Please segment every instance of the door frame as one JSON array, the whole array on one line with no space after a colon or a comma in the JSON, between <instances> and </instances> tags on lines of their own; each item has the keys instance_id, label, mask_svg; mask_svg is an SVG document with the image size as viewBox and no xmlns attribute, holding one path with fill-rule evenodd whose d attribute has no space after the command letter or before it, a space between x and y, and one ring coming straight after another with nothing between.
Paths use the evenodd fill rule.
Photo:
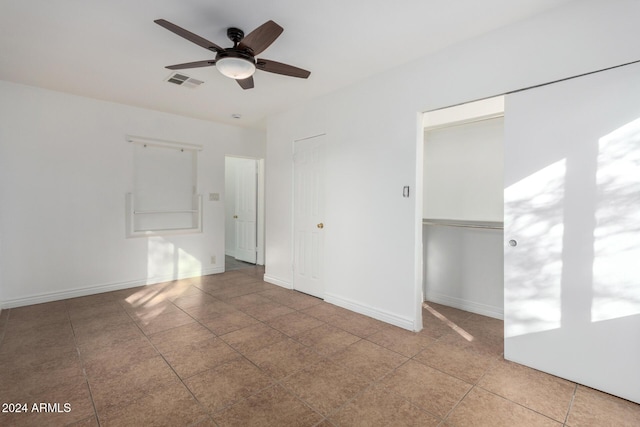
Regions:
<instances>
[{"instance_id":1,"label":"door frame","mask_svg":"<svg viewBox=\"0 0 640 427\"><path fill-rule=\"evenodd\" d=\"M225 198L226 200L227 186L226 171L228 158L253 160L256 161L257 167L257 223L256 221L257 235L256 244L257 248L256 265L265 265L265 187L264 168L265 162L263 158L233 155L225 155L225 182L224 186L225 190ZM225 232L226 234L227 224L230 218L227 218L226 209L225 210ZM226 243L226 237L225 240L225 256L227 252Z\"/></svg>"}]
</instances>

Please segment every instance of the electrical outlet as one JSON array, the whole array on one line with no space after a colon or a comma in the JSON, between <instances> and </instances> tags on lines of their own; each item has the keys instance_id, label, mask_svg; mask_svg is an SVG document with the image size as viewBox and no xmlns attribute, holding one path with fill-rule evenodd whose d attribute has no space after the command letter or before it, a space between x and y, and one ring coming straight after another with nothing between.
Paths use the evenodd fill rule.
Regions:
<instances>
[{"instance_id":1,"label":"electrical outlet","mask_svg":"<svg viewBox=\"0 0 640 427\"><path fill-rule=\"evenodd\" d=\"M209 193L209 200L212 201L218 201L220 200L220 196L219 193Z\"/></svg>"},{"instance_id":2,"label":"electrical outlet","mask_svg":"<svg viewBox=\"0 0 640 427\"><path fill-rule=\"evenodd\" d=\"M216 264L217 260L216 262L216 256L214 255L212 256L211 257L211 264Z\"/></svg>"}]
</instances>

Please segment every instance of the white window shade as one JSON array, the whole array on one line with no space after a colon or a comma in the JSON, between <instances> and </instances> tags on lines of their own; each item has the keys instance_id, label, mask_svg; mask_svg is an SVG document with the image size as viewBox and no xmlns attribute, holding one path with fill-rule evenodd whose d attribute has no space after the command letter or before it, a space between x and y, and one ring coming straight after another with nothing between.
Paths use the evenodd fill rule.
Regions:
<instances>
[{"instance_id":1,"label":"white window shade","mask_svg":"<svg viewBox=\"0 0 640 427\"><path fill-rule=\"evenodd\" d=\"M128 233L130 236L186 231L201 231L201 199L197 192L197 158L198 146L144 138L127 138L133 145L134 169L133 192L128 195L129 227Z\"/></svg>"}]
</instances>

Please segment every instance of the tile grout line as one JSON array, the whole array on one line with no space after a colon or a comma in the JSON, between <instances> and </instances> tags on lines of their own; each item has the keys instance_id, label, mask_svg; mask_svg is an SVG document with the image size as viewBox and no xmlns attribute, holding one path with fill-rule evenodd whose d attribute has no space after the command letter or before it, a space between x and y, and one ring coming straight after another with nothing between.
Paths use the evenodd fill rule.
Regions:
<instances>
[{"instance_id":1,"label":"tile grout line","mask_svg":"<svg viewBox=\"0 0 640 427\"><path fill-rule=\"evenodd\" d=\"M246 397L240 399L220 410L221 412L232 406L258 394L271 387L279 386L294 396L299 401L315 413L318 413L322 418L319 423L325 421L329 422L329 417L340 413L345 407L363 396L363 395L377 386L384 387L383 383L387 378L411 360L425 365L435 370L468 383L469 382L427 364L416 359L425 349L434 344L443 341L448 336L454 334L454 331L450 330L445 334L435 339L428 345L422 348L411 357L403 355L403 354L369 340L372 336L382 330L382 327L373 333L363 337L359 334L355 334L334 324L311 315L303 311L312 307L296 308L280 303L278 299L266 297L273 302L292 309L291 313L300 313L318 320L323 324L309 329L312 330L327 325L342 331L356 336L359 340L325 356L320 354L311 346L305 344L298 340L298 336L304 333L296 334L295 337L290 336L267 323L272 320L290 313L280 315L265 320L261 320L235 306L233 308L256 320L261 325L265 326L278 332L284 336L284 340L290 340L308 349L321 356L323 360L333 361L332 357L350 347L363 341L366 341L403 356L408 357L408 359L364 387L353 396L334 409L326 416L316 410L291 390L284 385L287 379L314 364L306 364L303 368L292 373L273 382L269 386L262 388ZM388 392L404 400L420 411L441 420L439 425L443 426L454 411L461 403L476 387L506 401L513 403L521 407L558 423L560 422L551 417L496 393L486 389L478 384L487 374L491 370L499 363L499 358L505 356L495 357L495 359L489 367L454 406L449 411L444 418L435 415L412 403L410 399L404 397L393 390L383 388ZM86 319L80 319L72 320L73 307L69 304L67 299L64 305L66 317L71 327L71 331L73 335L74 343L82 369L85 382L88 388L89 394L94 411L93 417L99 425L102 425L98 416L88 375L85 366L85 361L83 355L80 351L78 338L76 332L81 332L82 323ZM159 333L185 326L181 325L173 326L165 330L147 334L137 322L133 318L135 314L126 310L123 310L154 349L158 355L160 355L176 375L182 384L186 387L185 383L150 339L155 333ZM209 331L214 338L219 338L224 342L244 359L259 369L261 368L250 360L244 353L237 350L223 339L221 336L212 331L197 319L178 306L171 300L167 299L166 301L191 318L197 324ZM21 313L8 309L3 321L2 328L0 328L0 348L10 332L9 320ZM574 383L574 388L564 420L563 426L567 427L568 420L573 410L578 407L574 404L577 395L578 385ZM211 421L217 425L216 421L213 418L213 412L203 408L207 417L203 417L194 422L194 426L207 420ZM218 301L228 304L228 300L222 300L212 295L190 282L188 287L192 287L210 296ZM126 402L123 406L131 404L151 394L148 393L140 397ZM236 296L241 297L245 295L259 295L268 291L254 291L241 295ZM195 400L201 407L203 406L187 386L187 389ZM124 308L122 299L114 299L120 306ZM277 344L276 342L260 348L265 348ZM253 274L243 273L247 277L253 277ZM82 421L88 421L90 417L85 417ZM172 291L169 285L167 291ZM322 300L319 304L326 303ZM291 291L288 288L282 290ZM222 365L229 362L225 362L218 365ZM192 376L184 379L188 380ZM257 278L258 283L261 280ZM234 277L242 277L239 275ZM467 318L471 318L470 314Z\"/></svg>"},{"instance_id":2,"label":"tile grout line","mask_svg":"<svg viewBox=\"0 0 640 427\"><path fill-rule=\"evenodd\" d=\"M288 387L284 383L285 380L310 366L312 366L321 362L317 362L306 366L298 371L292 373L283 377L283 378L276 380L269 386L257 391L246 397L230 404L216 412L220 412L250 398L271 387L280 386L286 391L290 393L305 406L322 417L322 418L316 425L328 419L325 415ZM276 328L257 318L241 310L245 314L253 318L263 325L285 336L285 338L281 341L291 340L301 345L319 355L324 360L328 360L328 358L319 353L311 347L284 333ZM240 354L246 360L261 371L264 371L244 354L244 353L237 349L225 340L223 336L227 334L223 334L218 337L224 342ZM260 348L255 350L260 350L277 344L280 342L277 342ZM300 310L294 308L295 312L300 312ZM233 333L234 331L228 332L228 334ZM254 326L252 324L246 327ZM240 328L237 331L245 328Z\"/></svg>"},{"instance_id":3,"label":"tile grout line","mask_svg":"<svg viewBox=\"0 0 640 427\"><path fill-rule=\"evenodd\" d=\"M326 325L333 327L337 329L356 336L359 340L347 346L348 347L364 340L373 343L371 344L380 345L367 339L367 338L381 330L381 328L368 335L364 337L352 333L337 325L335 325L322 319L321 319L302 311L314 306L301 308L297 308L281 304L282 305L292 309L294 313L295 312L303 314L314 318L322 322L322 325L317 326L316 328ZM298 338L294 336L294 337L285 334L281 331L267 323L267 320L262 320L257 318L237 307L233 307L245 314L255 319L258 323L268 327L276 331L286 337L286 339L290 339L295 342L309 349L315 353L319 355L325 360L331 361L331 356L338 352L343 350L337 351L325 356L319 353L311 346L305 344L298 340ZM380 383L387 375L393 372L409 360L413 359L413 355L404 362L382 377L374 381L364 388L358 393L342 405L331 413L337 413L345 405L352 401L375 385ZM124 310L127 315L134 323L141 332L150 343L156 351L171 368L181 381L185 385L181 378L169 363L150 340L148 335L152 335L151 333L147 334L133 318L131 313L126 310ZM166 300L169 302L180 311L184 313L191 318L198 324L210 331L214 336L219 338L228 345L231 345L223 339L222 336L218 335L213 331L208 328L197 319L188 313L181 307L177 306L172 300ZM283 383L286 379L296 373L292 373L286 377L274 382L269 387L273 386L277 384L280 385L295 395L307 406L310 405L303 399L302 399L286 387ZM199 288L193 284L189 286L193 286L197 289L221 302L226 303L226 301L218 298L210 294L205 290ZM260 369L260 367L256 365L249 359L243 353L231 346L238 354L248 361L253 365ZM264 291L257 291L255 292L250 292L244 295L249 295L254 294L259 295ZM379 346L381 347L403 356L408 357L391 349L389 349L383 346ZM273 302L280 304L277 300L266 297ZM266 386L265 388L257 391L250 396L252 396L267 388ZM185 325L179 325L172 328L168 328L168 330L174 329ZM317 304L321 304L325 301L321 301ZM328 418L320 414L324 419ZM136 401L140 399L135 399L130 402ZM67 317L69 317L68 309L67 311ZM243 295L239 295L236 297L241 297ZM415 407L421 410L423 408ZM85 376L86 378L86 371L84 371ZM407 399L401 396L404 400ZM210 413L209 410L205 412ZM273 318L279 317L278 315ZM314 327L309 330L315 329ZM76 342L76 348L77 346L77 340ZM95 403L94 405L94 411L95 409ZM435 415L430 413L427 411L431 415ZM163 331L157 331L160 332L165 332ZM247 276L251 277L250 275Z\"/></svg>"},{"instance_id":4,"label":"tile grout line","mask_svg":"<svg viewBox=\"0 0 640 427\"><path fill-rule=\"evenodd\" d=\"M477 384L473 384L471 388L465 393L447 413L442 419L442 423L446 422L447 419L455 410L462 402L471 392L471 391L477 387Z\"/></svg>"},{"instance_id":5,"label":"tile grout line","mask_svg":"<svg viewBox=\"0 0 640 427\"><path fill-rule=\"evenodd\" d=\"M2 326L2 330L0 332L0 349L4 341L5 334L8 327L11 313L12 309L4 309L1 311L7 310L7 314Z\"/></svg>"},{"instance_id":6,"label":"tile grout line","mask_svg":"<svg viewBox=\"0 0 640 427\"><path fill-rule=\"evenodd\" d=\"M77 354L80 361L85 382L89 391L89 395L94 412L94 417L99 427L101 426L101 422L98 416L98 413L93 396L93 393L86 370L84 359L80 350L77 339L76 333L72 319L69 311L69 307L65 299L65 310L72 332Z\"/></svg>"},{"instance_id":7,"label":"tile grout line","mask_svg":"<svg viewBox=\"0 0 640 427\"><path fill-rule=\"evenodd\" d=\"M568 426L568 422L569 416L571 412L576 395L577 393L578 385L576 382L574 389L567 411L563 425L564 427Z\"/></svg>"},{"instance_id":8,"label":"tile grout line","mask_svg":"<svg viewBox=\"0 0 640 427\"><path fill-rule=\"evenodd\" d=\"M419 363L424 364L418 360L414 360L415 355L416 356L425 349L422 349L413 356L409 357L401 353L395 352L395 353L405 357L407 357L407 359L397 366L377 379L373 380L365 387L337 408L331 412L331 415L337 414L347 405L355 400L369 390L379 385L386 391L405 401L418 410L429 415L434 417L442 422L445 419L417 405L410 399L400 394L393 390L387 389L383 384L384 380L410 361L413 361ZM382 348L392 351L394 351L371 341L366 338L361 338L361 340L349 345L348 347L362 341L367 341L379 346ZM453 376L449 374L431 366L425 365L444 374Z\"/></svg>"},{"instance_id":9,"label":"tile grout line","mask_svg":"<svg viewBox=\"0 0 640 427\"><path fill-rule=\"evenodd\" d=\"M175 375L194 400L213 422L218 427L218 423L213 419L212 414L204 405L193 393L189 387L184 382L184 381L174 368L151 340L149 337L131 315L130 313L125 310L126 313L140 331L146 340L153 348ZM151 394L152 393L146 393L146 394L136 399L129 401L124 405L129 405ZM180 310L184 312L181 308L176 305L172 301L166 300L169 302ZM199 423L203 420L198 420L193 423ZM167 388L171 385L167 385L162 388ZM193 319L198 323L197 319ZM213 337L217 337L215 333ZM174 329L175 328L171 328L167 330ZM178 327L185 325L175 326ZM190 316L188 313L184 313ZM165 331L159 331L160 333Z\"/></svg>"},{"instance_id":10,"label":"tile grout line","mask_svg":"<svg viewBox=\"0 0 640 427\"><path fill-rule=\"evenodd\" d=\"M383 379L404 365L410 360L420 363L433 369L441 373L452 377L471 385L471 387L443 418L424 410L420 407L415 405L409 400L403 396L396 393L391 390L395 395L400 397L411 404L418 409L441 420L442 423L448 418L453 411L462 401L476 386L486 391L491 392L477 385L479 383L472 384L465 380L456 376L443 371L435 367L423 363L415 359L417 355L429 346L427 346L415 354L379 379L372 382L366 387L361 390L355 395L346 401L339 407L335 409L324 418L328 419L332 415L337 413L351 402L357 399L357 398L376 385L381 383ZM338 326L306 313L303 313L302 310L291 307L288 307L294 309L296 312L311 316L327 325L331 326L358 337L361 339L347 346L347 348L363 340L365 340L374 344L380 345L369 340L367 338L380 331L379 330L370 334L365 337L361 337L350 332ZM525 406L492 392L491 393L499 397L516 404L526 409L530 410L554 421L557 421L552 418L531 408ZM283 333L264 321L253 316L236 307L238 310L255 319L262 324L271 328L280 333ZM301 400L306 403L303 399L283 384L283 381L295 373L292 374L276 382L275 384L279 384L292 393ZM300 342L297 338L289 336L285 334L284 335L298 343L314 351L315 351L312 347ZM454 331L449 331L433 341L434 343L438 342L447 336L451 335ZM237 351L246 359L255 366L260 369L260 368L244 355L234 348ZM324 359L331 360L329 355L325 356L321 355ZM260 292L251 292L244 295L255 294L260 294ZM471 315L472 314L469 314L464 320L470 319ZM486 370L478 381L486 375ZM312 330L324 325L320 325L309 330ZM401 355L402 354L389 349L389 350ZM383 348L388 349L384 346L380 346ZM244 296L243 294L236 297ZM278 315L273 318L279 317ZM224 340L220 335L220 338ZM335 354L336 352L330 354Z\"/></svg>"},{"instance_id":11,"label":"tile grout line","mask_svg":"<svg viewBox=\"0 0 640 427\"><path fill-rule=\"evenodd\" d=\"M372 343L378 345L382 348L389 350L408 358L408 359L370 384L338 408L331 413L335 414L341 411L345 406L353 401L370 389L378 385L382 386L387 391L404 400L420 411L434 417L439 421L440 426L453 411L471 391L472 389L476 387L477 383L473 384L463 379L435 367L426 364L414 358L431 345L439 341L444 337L451 335L454 331L449 331L438 338L432 343L423 348L410 357L378 344L367 339L378 331L361 339ZM472 386L447 413L443 418L413 403L412 400L398 393L393 390L389 390L382 385L385 378L391 375L396 371L410 361L414 361L437 371L443 374L464 382ZM482 376L486 375L485 371ZM467 318L471 317L470 314Z\"/></svg>"},{"instance_id":12,"label":"tile grout line","mask_svg":"<svg viewBox=\"0 0 640 427\"><path fill-rule=\"evenodd\" d=\"M430 346L427 347L414 355L411 359L418 363L420 363L433 369L437 371L450 376L471 385L470 389L465 393L447 413L444 417L441 418L441 424L447 421L446 420L460 404L471 392L474 388L479 387L478 384L482 379L492 368L494 364L498 363L498 359L503 356L495 357L495 360L492 360L491 364L483 373L478 379L475 383L471 383L464 379L460 378L457 376L444 371L436 367L424 363L414 358L423 351ZM433 342L431 345L440 342L441 339L447 336L452 335L456 331L449 331L448 333L444 334ZM477 353L474 349L473 352Z\"/></svg>"},{"instance_id":13,"label":"tile grout line","mask_svg":"<svg viewBox=\"0 0 640 427\"><path fill-rule=\"evenodd\" d=\"M164 356L151 341L146 333L140 327L133 318L131 318L147 340L169 366L192 396L205 411L215 424L218 425L213 418L215 413L220 413L236 404L249 399L249 398L277 385L282 386L285 390L290 391L282 382L285 378L273 382L267 386L259 389L252 393L230 404L211 412L203 403L199 401L170 363L166 359ZM258 366L245 355L225 340L209 328L172 301L168 300L171 304L194 320L198 324L206 329L213 334L214 338L218 338L235 351L242 358L261 371L263 370ZM260 323L284 335L288 339L293 339L265 322L235 307L234 308L253 318ZM294 393L294 396L310 409L319 414L322 418L321 422L327 418L317 411L306 402ZM191 285L220 302L225 303L225 301L210 294L204 290L192 284ZM213 367L193 374L189 378L199 375L209 370L216 369ZM186 325L180 325L163 331L158 331L158 333L177 328ZM261 292L251 292L247 294L236 296L239 297L251 294L258 294ZM220 367L230 361L219 364ZM131 317L128 311L127 314Z\"/></svg>"},{"instance_id":14,"label":"tile grout line","mask_svg":"<svg viewBox=\"0 0 640 427\"><path fill-rule=\"evenodd\" d=\"M330 360L330 356L334 354L335 354L335 352L330 354L330 355L324 356L318 353L317 352L313 347L307 345L299 341L296 337L292 337L286 334L282 334L289 339L290 339L302 345L320 355L323 359ZM147 334L140 326L138 322L136 322L135 318L134 320L130 312L123 310L127 315L134 323L141 332L149 342L150 342L148 335L152 335L151 334ZM168 302L169 302L179 310L186 314L190 317L197 323L204 327L208 330L210 330L197 319L192 316L188 313L185 312L182 308L178 306L172 301L168 300ZM265 322L267 321L256 318L250 314L245 312L240 309L238 309L247 315L256 319L256 321L263 325L275 330L279 333L283 332L278 330L277 329L270 325ZM352 333L348 331L340 327L341 326L334 325L321 319L316 318L323 323L323 325L328 325L334 327L347 333ZM74 338L76 346L76 349L79 355L79 348L77 344L77 340L75 340L75 331L73 328L73 324L71 323L69 311L67 306L67 318L68 318L70 322L72 327L72 331L74 332ZM313 317L315 317L301 311L304 309L291 307L287 306L292 309L296 312L304 314ZM169 366L171 366L161 353L158 350L153 343L150 343L152 345L159 355L161 355L165 361ZM366 337L362 337L357 335L353 335L359 338L360 338L356 343L364 340L368 337L379 331L376 331ZM242 353L237 350L236 351L243 357L248 361L258 368L260 368L256 365ZM216 332L211 331L214 337L218 337L222 339L224 341L220 336L215 333ZM94 404L94 411L97 415L97 411L95 408L95 403L93 402L93 398L91 395L92 401L93 406ZM276 382L276 384L280 384L280 385L284 386L282 383L284 379L280 379L282 380ZM244 295L255 294L259 294L262 292L251 292L247 294ZM87 378L86 369L85 371L83 367L83 372L85 376L85 380ZM225 301L220 299L212 296L214 298L222 302L227 302ZM182 381L182 380L175 370L174 371L180 380ZM81 360L84 366L84 362L82 357L81 356ZM368 386L367 388L363 389L363 392L369 388ZM130 402L138 401L137 400L139 399L135 399ZM304 403L308 405L303 399L301 399ZM278 302L272 299L273 302L277 303ZM180 326L175 326L177 327L182 326L184 325L178 325ZM321 305L322 302L317 303ZM303 308L306 309L310 307L308 307ZM195 287L199 290L200 288ZM89 388L91 392L90 385L89 387ZM352 345L355 344L355 343L350 344ZM239 295L239 297L241 296L243 295ZM174 328L170 328L168 329L172 329ZM157 332L161 332L163 331L159 331ZM202 291L205 292L206 294L206 291ZM310 328L313 329L315 328Z\"/></svg>"},{"instance_id":15,"label":"tile grout line","mask_svg":"<svg viewBox=\"0 0 640 427\"><path fill-rule=\"evenodd\" d=\"M523 404L519 403L497 393L478 385L476 387L497 397L506 401L514 404L544 417L554 422L555 423L562 424L562 422L555 419L550 416L532 408L528 407Z\"/></svg>"},{"instance_id":16,"label":"tile grout line","mask_svg":"<svg viewBox=\"0 0 640 427\"><path fill-rule=\"evenodd\" d=\"M333 410L326 416L319 412L294 391L287 387L284 383L286 379L298 373L299 371L290 374L275 382L274 385L280 385L290 392L306 405L323 416L325 420L328 420L330 416L338 413L347 405L359 397L370 389L382 383L383 379L398 369L409 361L414 359L417 354L424 350L424 348L416 353L414 356L409 357L396 351L380 345L369 340L367 338L379 332L382 328L379 329L365 337L362 337L346 330L340 327L315 316L305 313L300 309L299 309L288 306L287 307L291 308L297 312L314 318L324 323L308 330L311 330L319 328L325 325L328 325L360 338L359 340L345 347L346 348L350 347L361 341L367 341L380 347L405 357L408 357L408 359L378 379L371 382L365 387L338 407ZM284 335L288 338L304 346L319 355L325 360L332 362L331 356L345 349L342 349L325 356L319 353L311 346L304 344L295 337L292 337L275 328L264 321L255 317L250 314L245 312L241 309L238 309L264 325L269 327ZM442 422L444 419L437 415L425 410L421 407L416 405L409 399L391 390L387 390L408 403L412 406L422 412L434 417ZM241 353L247 360L259 369L261 368L248 359L245 355ZM430 367L446 375L451 375L436 368ZM239 401L233 403L235 404L246 399L242 399ZM452 375L451 376L460 380L465 381ZM256 294L260 294L262 292L253 292ZM321 304L326 301L322 301L317 304ZM260 391L252 394L252 396L260 392ZM415 360L417 363L422 363L416 360ZM218 336L224 340L222 336ZM301 371L308 367L304 367ZM370 381L369 380L363 377L365 380ZM310 308L309 306L304 309ZM273 318L279 317L278 315ZM447 335L452 332L443 335Z\"/></svg>"},{"instance_id":17,"label":"tile grout line","mask_svg":"<svg viewBox=\"0 0 640 427\"><path fill-rule=\"evenodd\" d=\"M479 384L482 379L486 376L489 371L495 368L501 362L497 359L493 361L493 366L488 369L487 370L478 381L475 386L482 390L492 394L507 401L552 420L553 422L560 423L565 426L569 413L577 388L578 384L575 382L575 387L569 404L569 408L565 417L565 421L560 421L548 415L502 395L488 389ZM502 356L503 362L510 362L508 361Z\"/></svg>"},{"instance_id":18,"label":"tile grout line","mask_svg":"<svg viewBox=\"0 0 640 427\"><path fill-rule=\"evenodd\" d=\"M322 418L316 425L327 419L324 415L295 393L283 384L283 381L298 372L296 372L279 379L272 382L267 386L259 389L244 397L214 411L209 411L210 416L213 418L213 414L223 412L229 408L254 396L261 393L266 390L273 387L278 386L289 392L304 405L314 412L320 415ZM223 336L228 334L218 335L199 320L185 312L186 314L190 316L200 325L212 333L217 338L221 340L241 356L245 360L253 366L254 366L262 372L263 370L250 359L245 354L225 340ZM302 345L320 355L315 350L278 330L264 321L253 316L234 306L234 308L257 321L257 322L285 336L286 337L282 341L290 339ZM210 294L203 290L203 292L221 302L225 303L227 302ZM190 378L203 373L209 370L215 369L215 367L204 370L189 377ZM255 294L259 294L263 291L259 291L237 296L232 298L241 297L245 295ZM279 343L274 343L256 350L269 347ZM245 328L240 328L227 333L231 333ZM221 366L228 362L224 362L217 366ZM182 310L182 307L175 306ZM300 310L293 309L297 312ZM185 383L185 387L189 388ZM254 325L249 325L246 328ZM197 399L192 393L193 397Z\"/></svg>"},{"instance_id":19,"label":"tile grout line","mask_svg":"<svg viewBox=\"0 0 640 427\"><path fill-rule=\"evenodd\" d=\"M309 367L322 362L319 362L309 365L278 380L276 380L268 386L256 391L255 392L214 412L219 413L262 392L267 389L272 387L279 386L290 393L304 405L314 412L320 415L322 418L316 425L324 421L328 421L329 415L326 416L321 412L300 396L296 392L285 385L284 383L288 378ZM330 358L317 352L313 347L305 344L300 341L295 337L289 336L266 322L246 312L240 308L233 307L250 317L251 317L261 324L285 336L285 338L281 341L291 340L303 346L321 357L325 361L331 362ZM194 318L197 322L210 331L242 356L246 360L262 372L262 369L251 360L242 352L226 341L223 336L227 334L218 335ZM290 308L295 312L307 315L324 323L308 330L312 330L325 325L329 325L348 333L351 333L337 326L332 325L325 321L316 317L303 313L301 309L296 308L281 304L271 298L265 297L273 302L284 306ZM252 294L260 294L265 291L260 291L256 292L252 292L234 297L230 299ZM203 290L206 293L222 302L224 301L210 294ZM256 350L269 347L279 343L274 343ZM359 337L358 343L366 338ZM350 399L340 407L349 402L354 399ZM325 301L320 301L318 305L323 303ZM368 388L370 387L365 387L362 392ZM332 412L333 413L339 412L337 410ZM281 317L279 316L274 316L273 318ZM236 332L234 330L228 333ZM243 327L236 330L244 329ZM356 343L352 343L348 347ZM291 313L281 315L283 316Z\"/></svg>"},{"instance_id":20,"label":"tile grout line","mask_svg":"<svg viewBox=\"0 0 640 427\"><path fill-rule=\"evenodd\" d=\"M234 405L262 392L263 391L276 385L276 382L272 382L267 386L259 389L245 397L229 404L214 411L210 411L206 408L207 412L212 419L215 413L220 413ZM217 334L199 321L198 319L194 318L195 321L214 335L214 338L218 338L239 355L238 359L242 358L258 369L262 372L263 370L241 352L222 338L222 336ZM214 367L195 373L184 380L203 374L203 373L217 368L231 362L232 361L226 361ZM184 385L198 402L200 403L196 396L191 391L176 371L176 375L180 378ZM218 424L214 420L214 423ZM218 299L219 301L223 301Z\"/></svg>"},{"instance_id":21,"label":"tile grout line","mask_svg":"<svg viewBox=\"0 0 640 427\"><path fill-rule=\"evenodd\" d=\"M387 377L388 377L411 360L413 359L410 358L399 365L379 378L373 381L366 387L365 387L333 411L330 415L334 415L340 412L347 405L355 400L369 390L377 386L379 386L389 393L405 401L411 406L424 413L434 417L442 422L444 419L437 415L417 405L410 399L394 391L389 389L382 384Z\"/></svg>"},{"instance_id":22,"label":"tile grout line","mask_svg":"<svg viewBox=\"0 0 640 427\"><path fill-rule=\"evenodd\" d=\"M290 390L282 383L285 379L294 374L292 373L279 380L275 380L268 385L257 390L242 398L214 411L210 412L211 416L215 413L220 413L235 405L248 399L253 396L278 385L291 392L295 397L312 410L320 414L324 419L325 417L297 395ZM250 359L245 354L225 340L222 336L227 334L218 335L198 320L194 318L200 325L210 331L217 338L221 340L232 349L243 359L262 372L263 370ZM282 334L287 338L284 339L293 339L285 334L262 321L246 313L245 313L259 322L272 329ZM230 362L224 362L215 367L203 370L190 376L190 378L223 365ZM248 325L248 326L229 332L230 333L255 325ZM274 343L256 350L259 350L279 343Z\"/></svg>"},{"instance_id":23,"label":"tile grout line","mask_svg":"<svg viewBox=\"0 0 640 427\"><path fill-rule=\"evenodd\" d=\"M391 372L385 375L385 377L409 362L410 361L417 363L435 370L441 373L454 378L468 384L472 386L448 413L443 417L433 413L415 404L408 398L406 398L393 390L389 390L396 395L406 400L410 403L415 407L435 417L440 420L440 424L445 421L448 416L453 410L475 386L475 384L471 384L466 381L441 370L432 366L426 364L414 358L424 350L422 349L414 355L397 367Z\"/></svg>"},{"instance_id":24,"label":"tile grout line","mask_svg":"<svg viewBox=\"0 0 640 427\"><path fill-rule=\"evenodd\" d=\"M575 391L577 388L577 383L574 390L564 422L558 420L548 415L537 410L515 401L507 397L487 389L479 385L481 380L486 376L488 372L494 368L501 361L508 362L508 360L504 358L504 352L492 362L492 366L485 371L485 372L475 385L480 389L481 389L507 401L515 404L523 408L533 412L551 420L557 423L563 423L563 427L565 425L568 418L570 409L575 395Z\"/></svg>"}]
</instances>

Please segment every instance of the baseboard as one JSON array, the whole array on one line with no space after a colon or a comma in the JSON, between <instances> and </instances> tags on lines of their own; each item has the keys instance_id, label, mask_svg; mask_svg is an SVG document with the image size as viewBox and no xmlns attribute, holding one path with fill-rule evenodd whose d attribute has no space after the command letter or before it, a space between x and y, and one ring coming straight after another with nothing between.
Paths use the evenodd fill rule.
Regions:
<instances>
[{"instance_id":1,"label":"baseboard","mask_svg":"<svg viewBox=\"0 0 640 427\"><path fill-rule=\"evenodd\" d=\"M292 283L289 281L277 278L266 274L262 277L264 281L272 284L280 286L287 289L293 289Z\"/></svg>"},{"instance_id":2,"label":"baseboard","mask_svg":"<svg viewBox=\"0 0 640 427\"><path fill-rule=\"evenodd\" d=\"M224 266L219 266L217 267L210 267L202 269L197 271L187 272L181 274L175 275L172 274L159 276L154 276L146 279L146 283L145 284L149 285L158 283L169 282L175 280L179 280L194 277L216 274L224 273L225 271Z\"/></svg>"},{"instance_id":3,"label":"baseboard","mask_svg":"<svg viewBox=\"0 0 640 427\"><path fill-rule=\"evenodd\" d=\"M494 318L502 320L504 319L504 308L484 304L462 299L438 293L430 292L426 292L425 299L432 302L460 309L466 311Z\"/></svg>"},{"instance_id":4,"label":"baseboard","mask_svg":"<svg viewBox=\"0 0 640 427\"><path fill-rule=\"evenodd\" d=\"M414 331L414 323L413 319L401 316L367 305L330 293L325 293L325 301L327 302L347 309L373 318L399 327L407 330Z\"/></svg>"},{"instance_id":5,"label":"baseboard","mask_svg":"<svg viewBox=\"0 0 640 427\"><path fill-rule=\"evenodd\" d=\"M133 280L135 281L120 282L80 288L63 290L54 292L42 293L19 298L10 299L3 302L3 308L12 308L49 302L90 295L125 289L135 287L146 285L146 280Z\"/></svg>"},{"instance_id":6,"label":"baseboard","mask_svg":"<svg viewBox=\"0 0 640 427\"><path fill-rule=\"evenodd\" d=\"M103 284L80 288L44 293L6 300L0 305L0 309L12 308L55 301L114 291L148 285L201 276L220 273L224 273L224 267L210 267L197 272L183 273L177 276L173 275L157 276L144 279Z\"/></svg>"},{"instance_id":7,"label":"baseboard","mask_svg":"<svg viewBox=\"0 0 640 427\"><path fill-rule=\"evenodd\" d=\"M220 274L225 272L225 268L223 264L222 266L206 268L202 270L201 276L213 274ZM195 276L190 276L193 277L197 277Z\"/></svg>"}]
</instances>

